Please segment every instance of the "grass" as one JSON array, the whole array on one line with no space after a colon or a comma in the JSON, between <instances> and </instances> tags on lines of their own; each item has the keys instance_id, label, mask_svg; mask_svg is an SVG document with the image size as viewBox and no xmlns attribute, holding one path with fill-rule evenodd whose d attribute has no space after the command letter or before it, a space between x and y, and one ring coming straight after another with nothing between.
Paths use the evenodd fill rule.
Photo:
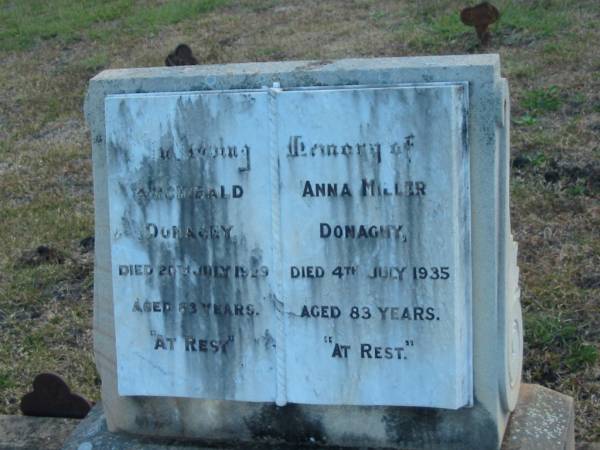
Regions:
<instances>
[{"instance_id":1,"label":"grass","mask_svg":"<svg viewBox=\"0 0 600 450\"><path fill-rule=\"evenodd\" d=\"M587 366L595 364L598 360L598 351L596 347L584 342L578 330L576 323L550 316L532 314L525 317L526 342L530 350L535 349L539 352L550 352L554 357L550 359L553 372L557 373L561 372L570 373L583 369Z\"/></svg>"},{"instance_id":2,"label":"grass","mask_svg":"<svg viewBox=\"0 0 600 450\"><path fill-rule=\"evenodd\" d=\"M520 105L531 114L542 113L557 111L562 104L559 91L557 86L551 86L546 88L534 89L526 92Z\"/></svg>"},{"instance_id":3,"label":"grass","mask_svg":"<svg viewBox=\"0 0 600 450\"><path fill-rule=\"evenodd\" d=\"M560 3L556 1L524 2L511 1L498 2L502 15L498 25L500 32L509 30L512 31L524 32L537 38L548 38L560 34L571 25L573 18L571 14L571 9L576 6L575 2L571 2L566 8L561 7Z\"/></svg>"},{"instance_id":4,"label":"grass","mask_svg":"<svg viewBox=\"0 0 600 450\"><path fill-rule=\"evenodd\" d=\"M132 2L124 0L101 2L90 0L78 2L70 0L61 0L52 2L34 1L21 2L4 0L0 12L0 21L4 26L0 34L0 48L6 50L27 49L40 40L57 39L67 43L81 38L86 29L94 25L128 16L132 8Z\"/></svg>"},{"instance_id":5,"label":"grass","mask_svg":"<svg viewBox=\"0 0 600 450\"><path fill-rule=\"evenodd\" d=\"M100 394L91 351L92 255L80 247L80 240L93 234L90 145L82 115L83 97L88 79L104 68L163 65L165 56L180 42L188 42L202 63L432 54L500 53L503 75L509 79L511 91L513 169L511 183L513 232L518 242L526 341L524 381L542 384L576 398L576 432L578 441L600 441L600 178L600 99L599 6L597 1L505 0L494 2L503 15L492 28L490 47L480 48L473 29L462 26L458 17L462 2L447 0L411 2L400 0L304 0L191 1L55 0L51 2L0 0L0 225L0 340L11 345L0 345L0 413L17 413L19 400L30 388L33 377L45 369L63 375L75 391L96 400ZM34 266L21 263L23 255L44 244L65 256L62 263L49 261Z\"/></svg>"},{"instance_id":6,"label":"grass","mask_svg":"<svg viewBox=\"0 0 600 450\"><path fill-rule=\"evenodd\" d=\"M0 34L0 50L16 50L29 48L41 40L55 39L63 43L75 42L88 37L114 39L116 34L132 34L137 35L155 32L167 25L175 24L187 18L208 12L224 3L226 0L172 0L164 3L152 2L135 2L131 0L110 0L101 2L97 0L56 0L49 2L34 0L24 2L8 0L3 0L0 12L0 21L4 26ZM112 32L108 34L107 24L111 24Z\"/></svg>"},{"instance_id":7,"label":"grass","mask_svg":"<svg viewBox=\"0 0 600 450\"><path fill-rule=\"evenodd\" d=\"M78 65L81 70L88 72L97 72L104 68L108 66L109 62L109 58L106 52L99 52L92 55L81 60Z\"/></svg>"},{"instance_id":8,"label":"grass","mask_svg":"<svg viewBox=\"0 0 600 450\"><path fill-rule=\"evenodd\" d=\"M512 122L517 125L521 125L528 126L534 125L538 122L537 121L536 117L531 115L527 113L519 117L513 118L512 117Z\"/></svg>"}]
</instances>

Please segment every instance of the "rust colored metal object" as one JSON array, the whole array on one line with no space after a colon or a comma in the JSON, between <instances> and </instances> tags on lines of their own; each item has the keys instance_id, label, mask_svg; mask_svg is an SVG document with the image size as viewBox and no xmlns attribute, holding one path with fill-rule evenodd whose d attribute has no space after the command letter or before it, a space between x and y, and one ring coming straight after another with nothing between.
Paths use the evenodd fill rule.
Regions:
<instances>
[{"instance_id":1,"label":"rust colored metal object","mask_svg":"<svg viewBox=\"0 0 600 450\"><path fill-rule=\"evenodd\" d=\"M174 52L169 53L165 61L165 66L176 66L195 65L199 64L197 60L193 55L191 48L185 44L179 44L176 48Z\"/></svg>"},{"instance_id":2,"label":"rust colored metal object","mask_svg":"<svg viewBox=\"0 0 600 450\"><path fill-rule=\"evenodd\" d=\"M88 400L77 394L72 393L69 387L60 376L50 373L42 373L36 377L33 383L33 391L25 395L21 400L20 408L23 414L29 416L75 418L80 419L86 417L92 405Z\"/></svg>"},{"instance_id":3,"label":"rust colored metal object","mask_svg":"<svg viewBox=\"0 0 600 450\"><path fill-rule=\"evenodd\" d=\"M466 25L475 27L480 43L486 45L489 41L491 36L488 27L499 19L500 14L497 8L488 2L484 2L475 6L464 8L461 12L460 17L462 22Z\"/></svg>"}]
</instances>

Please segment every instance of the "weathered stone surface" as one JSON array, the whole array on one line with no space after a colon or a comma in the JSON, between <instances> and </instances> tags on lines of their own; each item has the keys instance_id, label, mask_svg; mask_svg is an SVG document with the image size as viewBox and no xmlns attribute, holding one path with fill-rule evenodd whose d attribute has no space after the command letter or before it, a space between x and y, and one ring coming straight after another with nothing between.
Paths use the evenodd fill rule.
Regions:
<instances>
[{"instance_id":1,"label":"weathered stone surface","mask_svg":"<svg viewBox=\"0 0 600 450\"><path fill-rule=\"evenodd\" d=\"M0 418L0 450L57 450L62 448L65 441L73 431L79 424L80 420L60 418L19 416L13 415L9 416L3 414Z\"/></svg>"},{"instance_id":2,"label":"weathered stone surface","mask_svg":"<svg viewBox=\"0 0 600 450\"><path fill-rule=\"evenodd\" d=\"M119 393L123 395L150 395L305 404L421 406L453 409L472 404L471 325L471 283L469 165L466 130L468 85L425 83L404 86L168 94L133 94L109 96L106 101L110 218L114 292Z\"/></svg>"},{"instance_id":3,"label":"weathered stone surface","mask_svg":"<svg viewBox=\"0 0 600 450\"><path fill-rule=\"evenodd\" d=\"M302 450L314 449L315 445L303 446L291 446L281 445L277 446L245 443L238 445L232 445L225 447L206 446L199 441L192 442L166 438L150 438L138 437L123 433L109 433L101 403L99 403L93 409L85 420L81 423L64 444L61 450L95 450L116 449L139 450L187 450L191 449L204 450L214 449L231 450L237 449L260 450L289 450L293 449Z\"/></svg>"},{"instance_id":4,"label":"weathered stone surface","mask_svg":"<svg viewBox=\"0 0 600 450\"><path fill-rule=\"evenodd\" d=\"M510 234L508 186L508 91L495 54L457 57L407 58L206 66L178 69L142 69L104 72L92 80L85 105L93 139L96 216L95 347L109 429L148 435L226 440L310 443L382 447L498 449L520 382L522 335L515 245ZM452 191L448 198L439 192L440 207L407 209L411 198L386 199L369 208L351 199L302 198L307 178L315 173L325 182L341 184L365 177L397 175L392 161L336 160L334 172L325 159L310 166L307 157L285 156L286 147L294 149L297 142L326 142L357 138L357 127L366 138L392 137L395 131L416 131L414 164L398 168L398 179L409 169L435 187ZM146 179L183 179L200 172L203 182L218 174L224 185L263 186L267 201L233 210L207 206L182 208L183 202L172 202L168 214L129 200L128 183ZM371 268L398 266L392 257L422 256L429 274L433 267L450 267L456 282L445 292L428 279L422 292L391 283L382 290L350 279L333 285L299 279L283 283L282 273L318 264L344 252L346 261L335 261L341 266L359 266L368 257ZM175 221L209 219L205 225L228 223L231 216L249 237L245 246L204 245L194 256L189 248L159 242L152 263L147 265L148 247L133 239L136 230L150 229L145 217ZM145 275L146 266L163 265L157 255L172 254L176 263L187 258L208 264L236 248L242 260L267 261L272 277L245 282L237 279L221 285L215 279L203 285L175 277L171 284ZM398 223L402 210L425 220L409 227L408 237L434 223L440 226L406 243L423 249L405 251L397 244L380 245L373 237L364 247L323 244L323 224L350 219L350 209L360 217ZM356 313L368 315L361 307L386 307L387 298L401 299L416 307L432 298L441 313L439 324L380 325L378 335L368 319L356 316L353 327L311 313L302 319L303 306L356 307ZM261 306L258 317L206 321L193 318L190 327L153 310L177 293L243 303L245 291ZM174 155L207 139L231 137L256 138L257 152L243 164L226 166L216 157L215 170L205 171L202 161L178 163ZM232 359L214 358L216 368L205 362L189 362L177 333L204 326L204 340L233 343ZM364 343L393 351L402 337L408 378L402 384L402 367L383 369L386 358L361 366L344 356L346 341L351 352ZM243 115L247 128L235 123L235 113L226 120L215 120L225 101L242 111L245 98L264 114ZM350 95L369 106L368 89L388 92L373 109L335 108ZM434 93L438 100L425 96L409 118L406 99L420 90ZM425 154L442 152L449 168L445 174L437 158L417 160L424 142ZM380 106L402 92L406 100L391 104L383 117L375 121ZM138 164L152 149L166 164ZM154 352L165 354L143 367L140 361ZM189 123L176 111L185 109L198 120ZM430 354L448 363L443 374ZM233 183L243 177L257 177L256 183ZM406 407L428 404L457 410ZM349 403L361 406L332 406L306 403ZM316 241L303 239L303 232L317 233ZM337 96L337 102L321 101L319 95ZM467 101L464 112L456 109L462 98ZM151 349L142 351L135 346L144 341ZM170 374L168 367L189 367ZM468 109L464 131L459 124ZM178 373L188 379L179 387ZM434 256L451 261L447 263L433 261ZM284 237L284 225L294 233ZM461 250L470 237L470 250ZM142 310L147 301L153 312ZM277 244L265 248L269 238ZM436 380L444 387L436 393ZM272 213L262 220L263 209ZM200 375L189 382L195 369ZM445 247L446 238L456 247Z\"/></svg>"},{"instance_id":5,"label":"weathered stone surface","mask_svg":"<svg viewBox=\"0 0 600 450\"><path fill-rule=\"evenodd\" d=\"M268 144L268 96L266 92L210 93L203 94L136 94L111 96L106 99L106 117L108 160L111 244L113 267L113 297L115 302L117 355L119 391L121 395L154 395L211 399L274 402L277 388L274 338L277 322L271 281L275 265L272 256L270 159ZM243 170L251 159L250 150L254 154L252 170Z\"/></svg>"},{"instance_id":6,"label":"weathered stone surface","mask_svg":"<svg viewBox=\"0 0 600 450\"><path fill-rule=\"evenodd\" d=\"M472 404L471 325L471 285L469 153L466 129L468 110L468 83L425 83L412 85L284 90L277 105L276 141L283 153L280 160L281 212L280 238L283 269L281 297L285 310L286 397L292 403L415 406L455 409Z\"/></svg>"},{"instance_id":7,"label":"weathered stone surface","mask_svg":"<svg viewBox=\"0 0 600 450\"><path fill-rule=\"evenodd\" d=\"M574 415L573 400L569 397L540 386L523 384L517 406L510 418L502 450L573 450L573 431ZM101 405L97 405L66 442L63 450L98 450L112 448L134 450L180 450L192 448L208 448L198 444L192 447L190 442L162 441L138 438L123 434L108 432ZM261 450L316 448L313 446L272 446L250 445L244 443L239 446L219 447L225 450L231 450L238 448ZM599 444L587 444L577 450L595 450ZM484 448L476 444L465 444L462 448L468 450Z\"/></svg>"}]
</instances>

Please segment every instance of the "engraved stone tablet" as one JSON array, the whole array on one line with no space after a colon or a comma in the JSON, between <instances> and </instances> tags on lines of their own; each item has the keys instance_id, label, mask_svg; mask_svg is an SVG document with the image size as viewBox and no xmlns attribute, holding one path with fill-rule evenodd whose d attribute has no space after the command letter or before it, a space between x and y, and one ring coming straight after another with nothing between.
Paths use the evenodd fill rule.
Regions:
<instances>
[{"instance_id":1,"label":"engraved stone tablet","mask_svg":"<svg viewBox=\"0 0 600 450\"><path fill-rule=\"evenodd\" d=\"M268 109L266 92L252 93L166 94L110 96L106 100L110 218L114 306L116 322L117 366L119 394L124 395L157 395L257 401L275 401L273 306L268 300L271 293L269 271L272 267Z\"/></svg>"},{"instance_id":2,"label":"engraved stone tablet","mask_svg":"<svg viewBox=\"0 0 600 450\"><path fill-rule=\"evenodd\" d=\"M121 395L153 395L320 404L396 405L456 408L472 403L471 357L470 222L465 83L400 86L171 94L130 94L106 98L110 212L119 391Z\"/></svg>"},{"instance_id":3,"label":"engraved stone tablet","mask_svg":"<svg viewBox=\"0 0 600 450\"><path fill-rule=\"evenodd\" d=\"M469 168L466 138L466 86L462 84L426 84L395 87L307 90L282 93L278 106L278 146L288 148L281 160L281 241L285 278L283 298L288 313L287 382L288 401L301 403L430 406L456 409L472 401L470 329L471 325Z\"/></svg>"}]
</instances>

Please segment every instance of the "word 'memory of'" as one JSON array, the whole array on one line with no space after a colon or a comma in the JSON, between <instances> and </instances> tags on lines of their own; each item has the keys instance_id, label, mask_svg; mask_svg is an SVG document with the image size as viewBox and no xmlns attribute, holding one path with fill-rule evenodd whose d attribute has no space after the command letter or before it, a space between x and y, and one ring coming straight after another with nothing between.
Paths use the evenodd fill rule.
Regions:
<instances>
[{"instance_id":1,"label":"word 'memory of'","mask_svg":"<svg viewBox=\"0 0 600 450\"><path fill-rule=\"evenodd\" d=\"M296 135L290 136L288 143L288 151L287 156L291 158L302 157L351 157L355 155L358 157L369 158L381 165L382 159L382 153L387 151L387 153L396 157L402 155L404 155L410 163L411 157L411 153L414 149L415 145L414 140L415 136L411 133L403 138L403 140L394 142L388 146L382 144L378 142L359 142L319 143L305 143L301 135Z\"/></svg>"},{"instance_id":2,"label":"word 'memory of'","mask_svg":"<svg viewBox=\"0 0 600 450\"><path fill-rule=\"evenodd\" d=\"M349 156L353 155L364 156L374 156L379 163L381 160L381 144L377 142L365 143L367 142L357 143L342 143L338 144L330 143L320 143L308 144L303 141L302 136L297 135L289 137L287 157L304 157L308 156L312 157L321 156Z\"/></svg>"}]
</instances>

